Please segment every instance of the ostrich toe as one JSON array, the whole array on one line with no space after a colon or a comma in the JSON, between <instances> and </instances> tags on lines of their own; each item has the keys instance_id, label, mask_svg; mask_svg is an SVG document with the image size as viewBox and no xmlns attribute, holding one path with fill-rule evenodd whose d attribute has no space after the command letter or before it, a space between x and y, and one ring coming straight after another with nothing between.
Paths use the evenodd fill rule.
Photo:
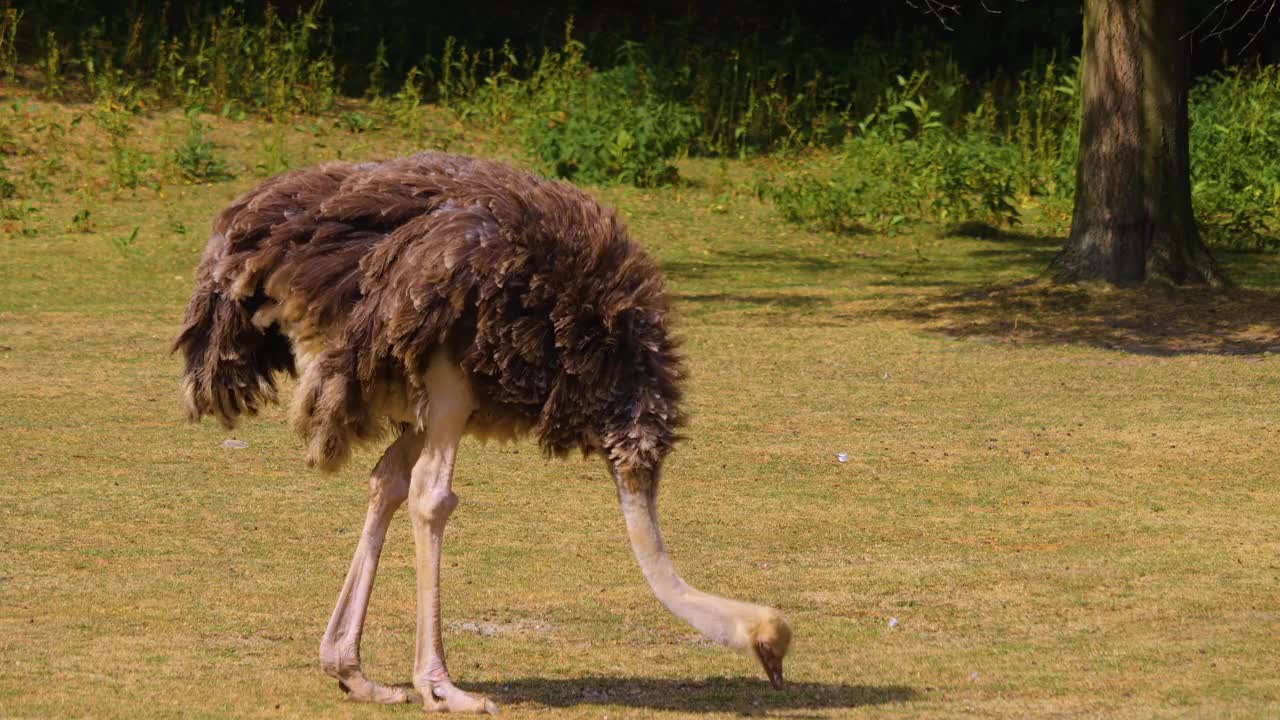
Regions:
<instances>
[{"instance_id":1,"label":"ostrich toe","mask_svg":"<svg viewBox=\"0 0 1280 720\"><path fill-rule=\"evenodd\" d=\"M410 702L412 697L409 691L402 687L384 685L367 679L363 674L358 671L338 680L338 686L346 695L346 699L353 702L364 702L382 704L401 704Z\"/></svg>"},{"instance_id":2,"label":"ostrich toe","mask_svg":"<svg viewBox=\"0 0 1280 720\"><path fill-rule=\"evenodd\" d=\"M422 697L424 709L429 712L474 713L478 714L499 715L498 706L486 697L465 692L455 686L451 682L435 683L431 688L417 688Z\"/></svg>"}]
</instances>

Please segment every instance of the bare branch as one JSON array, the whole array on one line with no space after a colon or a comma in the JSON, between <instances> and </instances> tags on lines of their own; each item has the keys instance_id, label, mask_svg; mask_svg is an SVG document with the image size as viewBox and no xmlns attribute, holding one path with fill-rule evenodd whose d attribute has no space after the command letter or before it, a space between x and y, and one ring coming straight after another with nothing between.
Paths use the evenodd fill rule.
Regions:
<instances>
[{"instance_id":1,"label":"bare branch","mask_svg":"<svg viewBox=\"0 0 1280 720\"><path fill-rule=\"evenodd\" d=\"M924 14L935 16L944 29L949 31L953 30L948 21L948 13L952 16L960 16L958 3L946 3L939 0L904 0L909 7L921 10Z\"/></svg>"},{"instance_id":2,"label":"bare branch","mask_svg":"<svg viewBox=\"0 0 1280 720\"><path fill-rule=\"evenodd\" d=\"M940 0L903 0L908 6L919 10L926 15L933 15L943 27L949 31L953 29L948 22L949 18L961 16L960 2L944 2ZM989 5L987 0L979 0L979 3L984 11L989 14L1002 14L1003 10L997 9ZM1022 3L1030 2L1028 0L1015 0L1015 2Z\"/></svg>"},{"instance_id":3,"label":"bare branch","mask_svg":"<svg viewBox=\"0 0 1280 720\"><path fill-rule=\"evenodd\" d=\"M1242 51L1250 46L1263 32L1268 26L1271 18L1280 0L1247 0L1247 4L1242 4L1241 0L1220 0L1193 28L1183 35L1183 39L1200 35L1201 39L1216 38L1220 39L1239 28L1246 20L1258 13L1262 16L1246 42L1240 49Z\"/></svg>"}]
</instances>

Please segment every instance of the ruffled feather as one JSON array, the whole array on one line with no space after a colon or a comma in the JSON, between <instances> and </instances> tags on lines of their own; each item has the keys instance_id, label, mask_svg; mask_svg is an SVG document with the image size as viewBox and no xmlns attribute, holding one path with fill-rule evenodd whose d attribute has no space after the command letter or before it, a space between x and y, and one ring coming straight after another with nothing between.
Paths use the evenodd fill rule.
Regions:
<instances>
[{"instance_id":1,"label":"ruffled feather","mask_svg":"<svg viewBox=\"0 0 1280 720\"><path fill-rule=\"evenodd\" d=\"M547 455L603 452L622 470L652 470L670 448L684 419L678 409L683 363L666 329L666 296L657 266L627 235L615 213L576 188L490 162L426 152L380 163L331 163L274 177L232 203L216 220L176 348L186 356L185 402L190 418L212 415L227 423L275 397L274 374L294 371L294 355L305 351L308 362L293 405L293 424L307 442L309 463L331 470L346 460L352 444L377 438L390 422L379 414L381 398L402 397L424 404L422 375L436 350L445 346L468 375L482 404L472 422L488 434L512 436L531 431Z\"/></svg>"}]
</instances>

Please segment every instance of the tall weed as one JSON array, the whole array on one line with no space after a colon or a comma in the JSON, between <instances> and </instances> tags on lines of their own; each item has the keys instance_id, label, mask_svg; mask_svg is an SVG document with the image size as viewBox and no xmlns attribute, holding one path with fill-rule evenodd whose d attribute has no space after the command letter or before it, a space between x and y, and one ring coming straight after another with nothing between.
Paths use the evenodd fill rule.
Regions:
<instances>
[{"instance_id":1,"label":"tall weed","mask_svg":"<svg viewBox=\"0 0 1280 720\"><path fill-rule=\"evenodd\" d=\"M43 92L46 97L53 98L61 97L65 89L64 84L63 50L53 31L47 31L42 56L38 64L43 77Z\"/></svg>"},{"instance_id":2,"label":"tall weed","mask_svg":"<svg viewBox=\"0 0 1280 720\"><path fill-rule=\"evenodd\" d=\"M313 113L327 111L336 99L338 74L333 57L331 35L321 27L319 1L308 7L300 7L292 19L283 18L270 3L265 6L261 23L250 23L239 4L227 4L219 12L191 25L186 37L160 37L152 42L153 49L144 53L144 38L150 32L141 18L134 22L129 43L119 61L139 78L144 78L164 97L188 107L203 106L224 115L255 110L273 119L301 112Z\"/></svg>"},{"instance_id":3,"label":"tall weed","mask_svg":"<svg viewBox=\"0 0 1280 720\"><path fill-rule=\"evenodd\" d=\"M1029 195L1070 203L1074 195L1074 172L1079 140L1082 59L1077 57L1064 65L1058 62L1055 55L1050 55L1047 60L1023 71L1018 78L1017 91L1010 108L1003 113L1007 116L1005 135L1006 143L1016 149L1019 189Z\"/></svg>"},{"instance_id":4,"label":"tall weed","mask_svg":"<svg viewBox=\"0 0 1280 720\"><path fill-rule=\"evenodd\" d=\"M263 138L262 147L262 160L254 166L258 174L264 176L271 176L292 168L292 163L287 144L284 127L278 123L272 126L271 132Z\"/></svg>"},{"instance_id":5,"label":"tall weed","mask_svg":"<svg viewBox=\"0 0 1280 720\"><path fill-rule=\"evenodd\" d=\"M0 72L10 83L16 78L17 58L17 37L18 27L22 17L22 11L14 8L5 8L0 13Z\"/></svg>"},{"instance_id":6,"label":"tall weed","mask_svg":"<svg viewBox=\"0 0 1280 720\"><path fill-rule=\"evenodd\" d=\"M423 94L422 75L419 66L414 66L409 69L399 90L393 95L389 108L389 114L397 126L410 137L416 138L421 134L422 126L422 115L421 110Z\"/></svg>"},{"instance_id":7,"label":"tall weed","mask_svg":"<svg viewBox=\"0 0 1280 720\"><path fill-rule=\"evenodd\" d=\"M92 112L94 123L107 135L109 156L107 163L108 172L115 188L133 190L143 185L156 185L153 177L154 159L151 154L137 149L131 141L134 131L135 114L127 101L133 94L126 89L112 88L99 95Z\"/></svg>"}]
</instances>

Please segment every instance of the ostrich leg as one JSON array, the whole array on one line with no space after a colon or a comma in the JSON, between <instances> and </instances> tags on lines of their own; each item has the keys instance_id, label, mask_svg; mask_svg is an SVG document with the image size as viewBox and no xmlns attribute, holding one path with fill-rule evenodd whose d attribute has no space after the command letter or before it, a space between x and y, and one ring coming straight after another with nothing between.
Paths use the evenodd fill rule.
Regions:
<instances>
[{"instance_id":1,"label":"ostrich leg","mask_svg":"<svg viewBox=\"0 0 1280 720\"><path fill-rule=\"evenodd\" d=\"M447 670L441 634L439 573L445 524L459 500L450 487L458 445L475 404L465 374L442 353L437 353L426 374L429 403L427 415L425 444L412 470L409 494L409 510L414 532L417 567L417 627L413 684L421 694L425 709L431 711L497 713L497 707L487 699L465 693L454 685Z\"/></svg>"},{"instance_id":2,"label":"ostrich leg","mask_svg":"<svg viewBox=\"0 0 1280 720\"><path fill-rule=\"evenodd\" d=\"M388 448L373 470L369 482L369 499L366 520L349 570L321 642L320 659L322 669L337 680L349 699L356 701L384 703L401 703L410 701L410 695L405 689L385 686L368 680L363 674L360 665L359 649L363 625L384 539L392 516L408 496L411 470L421 451L424 439L420 432L406 431Z\"/></svg>"}]
</instances>

